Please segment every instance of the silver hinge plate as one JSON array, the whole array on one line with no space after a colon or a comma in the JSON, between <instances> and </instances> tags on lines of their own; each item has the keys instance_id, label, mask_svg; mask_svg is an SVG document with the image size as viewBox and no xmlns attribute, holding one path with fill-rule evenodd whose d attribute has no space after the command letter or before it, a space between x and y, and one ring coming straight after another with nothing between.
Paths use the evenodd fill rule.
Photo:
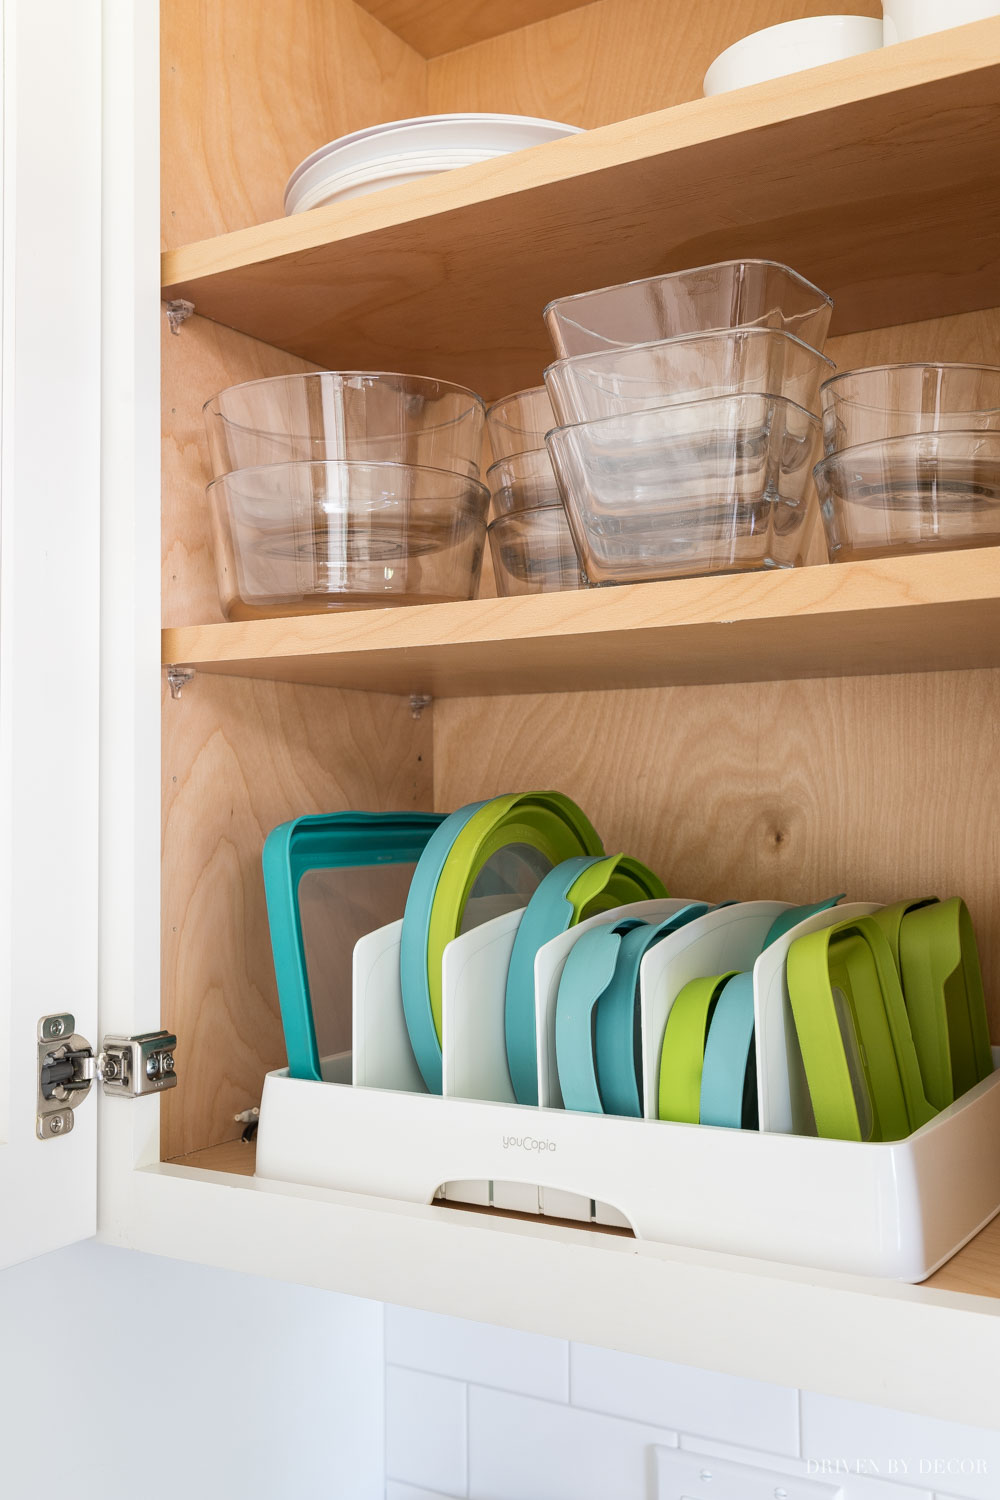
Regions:
<instances>
[{"instance_id":1,"label":"silver hinge plate","mask_svg":"<svg viewBox=\"0 0 1000 1500\"><path fill-rule=\"evenodd\" d=\"M36 1133L40 1140L54 1139L71 1132L74 1125L74 1110L89 1094L94 1080L96 1063L93 1047L80 1035L75 1032L75 1017L68 1012L41 1017L38 1027L38 1059Z\"/></svg>"},{"instance_id":2,"label":"silver hinge plate","mask_svg":"<svg viewBox=\"0 0 1000 1500\"><path fill-rule=\"evenodd\" d=\"M103 1048L97 1060L97 1073L105 1095L129 1098L158 1093L177 1086L178 1080L174 1058L177 1042L176 1036L164 1030L130 1037L109 1036L104 1039Z\"/></svg>"},{"instance_id":3,"label":"silver hinge plate","mask_svg":"<svg viewBox=\"0 0 1000 1500\"><path fill-rule=\"evenodd\" d=\"M158 1093L176 1086L178 1080L175 1062L176 1036L163 1030L131 1037L106 1036L102 1050L96 1055L90 1043L75 1031L75 1017L68 1012L41 1017L38 1027L38 1061L36 1135L43 1141L69 1134L75 1125L74 1111L88 1095L96 1078L101 1081L105 1095L129 1098Z\"/></svg>"}]
</instances>

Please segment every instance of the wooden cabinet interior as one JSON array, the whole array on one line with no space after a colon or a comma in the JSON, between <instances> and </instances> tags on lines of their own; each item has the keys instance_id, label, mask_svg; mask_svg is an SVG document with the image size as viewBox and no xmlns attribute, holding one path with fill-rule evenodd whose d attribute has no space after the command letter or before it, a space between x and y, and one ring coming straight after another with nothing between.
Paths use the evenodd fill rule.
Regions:
<instances>
[{"instance_id":1,"label":"wooden cabinet interior","mask_svg":"<svg viewBox=\"0 0 1000 1500\"><path fill-rule=\"evenodd\" d=\"M165 694L163 714L163 1024L180 1035L185 1086L163 1098L162 1156L171 1160L230 1142L241 1133L233 1114L259 1101L263 1073L285 1062L261 888L260 847L273 824L302 813L350 808L444 809L512 788L557 785L588 808L609 849L624 848L661 870L672 891L695 896L809 900L845 888L857 899L963 893L972 908L1000 1040L1000 776L1000 668L872 676L485 697L474 691L438 702L416 721L404 696L199 671L177 702ZM485 36L481 6L418 5L410 0L301 0L289 7L258 0L162 0L163 218L168 249L279 217L287 172L312 149L346 130L431 109L507 109L599 125L694 98L710 57L745 31L828 7L805 0L729 0L718 6L609 0L572 10L554 0L515 0L489 12L508 19L501 35ZM208 467L199 407L222 385L314 367L297 354L231 329L199 315L163 338L163 621L180 629L221 623L204 498ZM1000 309L969 313L997 261L995 227L984 221L972 247L949 223L957 196L965 217L980 211L967 178L947 189L942 179L926 191L915 187L903 217L924 217L927 237L887 298L854 299L853 331L833 338L827 349L841 366L926 357L1000 361ZM475 306L438 342L410 351L392 277L373 285L362 239L353 245L355 274L398 332L380 343L344 312L354 293L343 262L343 345L331 326L327 363L385 368L387 348L409 367L463 379L478 363L487 378L540 376L545 341L538 328L515 356L483 357ZM765 249L748 199L730 220L720 199L715 211L727 230L654 252L638 221L616 250L620 278L723 253ZM766 249L801 266L802 214L772 208ZM863 281L867 229L863 213L854 227L840 223L827 266L849 261L855 282ZM966 127L957 104L926 122L927 139ZM824 192L820 172L807 184L821 246ZM564 241L557 237L540 256L556 289ZM765 129L747 158L765 164L771 137ZM319 321L326 293L300 281ZM511 273L501 237L493 275ZM531 279L538 267L518 259L514 279ZM975 290L962 257L978 265ZM927 301L932 278L946 290ZM928 304L949 312L927 320Z\"/></svg>"}]
</instances>

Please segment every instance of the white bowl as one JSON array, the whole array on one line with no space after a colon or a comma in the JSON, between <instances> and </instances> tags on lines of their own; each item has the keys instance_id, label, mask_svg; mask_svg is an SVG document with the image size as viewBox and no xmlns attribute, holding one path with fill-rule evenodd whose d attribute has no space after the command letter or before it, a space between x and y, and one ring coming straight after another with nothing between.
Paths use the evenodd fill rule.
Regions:
<instances>
[{"instance_id":1,"label":"white bowl","mask_svg":"<svg viewBox=\"0 0 1000 1500\"><path fill-rule=\"evenodd\" d=\"M880 48L882 44L882 21L855 15L831 15L806 18L776 25L748 35L725 50L711 64L704 78L703 91L708 96L772 79Z\"/></svg>"},{"instance_id":2,"label":"white bowl","mask_svg":"<svg viewBox=\"0 0 1000 1500\"><path fill-rule=\"evenodd\" d=\"M284 206L288 215L360 195L392 185L543 144L580 131L580 127L519 115L470 113L422 117L386 123L346 135L316 150L295 169L285 187Z\"/></svg>"},{"instance_id":3,"label":"white bowl","mask_svg":"<svg viewBox=\"0 0 1000 1500\"><path fill-rule=\"evenodd\" d=\"M886 45L994 16L1000 13L996 0L883 0L884 41Z\"/></svg>"}]
</instances>

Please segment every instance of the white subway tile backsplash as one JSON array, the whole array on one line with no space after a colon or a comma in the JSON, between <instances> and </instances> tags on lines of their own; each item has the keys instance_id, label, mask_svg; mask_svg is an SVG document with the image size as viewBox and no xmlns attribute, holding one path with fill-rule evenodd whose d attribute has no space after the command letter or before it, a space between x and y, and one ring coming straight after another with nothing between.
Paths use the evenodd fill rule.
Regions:
<instances>
[{"instance_id":1,"label":"white subway tile backsplash","mask_svg":"<svg viewBox=\"0 0 1000 1500\"><path fill-rule=\"evenodd\" d=\"M469 1494L472 1500L647 1500L653 1469L654 1446L676 1445L676 1434L668 1430L566 1406L473 1386L469 1392Z\"/></svg>"},{"instance_id":2,"label":"white subway tile backsplash","mask_svg":"<svg viewBox=\"0 0 1000 1500\"><path fill-rule=\"evenodd\" d=\"M793 1389L574 1343L570 1348L571 1396L572 1404L694 1434L718 1438L755 1449L795 1455L798 1451L798 1393Z\"/></svg>"},{"instance_id":3,"label":"white subway tile backsplash","mask_svg":"<svg viewBox=\"0 0 1000 1500\"><path fill-rule=\"evenodd\" d=\"M391 1366L386 1369L386 1473L389 1478L453 1496L466 1496L466 1387L462 1382Z\"/></svg>"},{"instance_id":4,"label":"white subway tile backsplash","mask_svg":"<svg viewBox=\"0 0 1000 1500\"><path fill-rule=\"evenodd\" d=\"M681 1449L733 1463L752 1465L764 1465L769 1469L820 1483L833 1484L838 1491L838 1500L936 1500L926 1487L915 1488L880 1478L847 1474L821 1474L804 1459L776 1454L772 1455L718 1441L682 1435L680 1445Z\"/></svg>"},{"instance_id":5,"label":"white subway tile backsplash","mask_svg":"<svg viewBox=\"0 0 1000 1500\"><path fill-rule=\"evenodd\" d=\"M1000 1433L916 1416L735 1377L401 1308L386 1309L388 1500L650 1500L657 1446L676 1448L834 1486L839 1500L1000 1500Z\"/></svg>"},{"instance_id":6,"label":"white subway tile backsplash","mask_svg":"<svg viewBox=\"0 0 1000 1500\"><path fill-rule=\"evenodd\" d=\"M386 1356L388 1362L486 1385L560 1401L568 1399L568 1346L565 1341L495 1326L398 1307L385 1308Z\"/></svg>"},{"instance_id":7,"label":"white subway tile backsplash","mask_svg":"<svg viewBox=\"0 0 1000 1500\"><path fill-rule=\"evenodd\" d=\"M802 1399L802 1452L804 1458L841 1460L848 1465L868 1464L869 1473L893 1474L900 1484L932 1486L946 1485L947 1500L996 1500L1000 1492L1000 1431L981 1429L879 1408L847 1400L803 1392Z\"/></svg>"}]
</instances>

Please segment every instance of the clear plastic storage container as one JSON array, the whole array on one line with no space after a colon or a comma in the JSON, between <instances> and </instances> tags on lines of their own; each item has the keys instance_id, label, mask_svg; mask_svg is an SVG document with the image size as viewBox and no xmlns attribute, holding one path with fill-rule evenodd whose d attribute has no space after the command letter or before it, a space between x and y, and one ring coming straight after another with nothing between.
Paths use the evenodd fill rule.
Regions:
<instances>
[{"instance_id":1,"label":"clear plastic storage container","mask_svg":"<svg viewBox=\"0 0 1000 1500\"><path fill-rule=\"evenodd\" d=\"M475 595L482 559L490 491L475 479L441 470L403 465L354 462L304 462L246 469L216 480L208 487L220 598L227 619L250 619L339 609L465 600Z\"/></svg>"},{"instance_id":2,"label":"clear plastic storage container","mask_svg":"<svg viewBox=\"0 0 1000 1500\"><path fill-rule=\"evenodd\" d=\"M558 429L547 439L581 561L592 585L793 566L800 563L808 536L807 519L813 511L812 467L820 445L820 419L786 399L772 396L744 395L692 402Z\"/></svg>"},{"instance_id":3,"label":"clear plastic storage container","mask_svg":"<svg viewBox=\"0 0 1000 1500\"><path fill-rule=\"evenodd\" d=\"M488 531L497 589L501 596L519 595L584 588L588 585L582 569L564 508L561 504L513 512L498 517L490 524Z\"/></svg>"},{"instance_id":4,"label":"clear plastic storage container","mask_svg":"<svg viewBox=\"0 0 1000 1500\"><path fill-rule=\"evenodd\" d=\"M432 378L386 372L329 372L306 373L249 382L223 390L203 407L214 477L266 464L315 460L401 463L454 471L478 477L485 411L482 399L466 388Z\"/></svg>"},{"instance_id":5,"label":"clear plastic storage container","mask_svg":"<svg viewBox=\"0 0 1000 1500\"><path fill-rule=\"evenodd\" d=\"M767 393L784 396L811 411L818 409L820 383L836 370L833 362L793 335L772 329L754 328L689 335L623 349L584 354L555 362L545 370L545 384L560 424L576 423L705 397L747 393Z\"/></svg>"},{"instance_id":6,"label":"clear plastic storage container","mask_svg":"<svg viewBox=\"0 0 1000 1500\"><path fill-rule=\"evenodd\" d=\"M822 350L833 309L832 299L790 268L768 260L735 260L648 278L558 299L549 304L543 315L557 356L564 357L670 338L678 335L745 326L771 327L794 333L811 347Z\"/></svg>"},{"instance_id":7,"label":"clear plastic storage container","mask_svg":"<svg viewBox=\"0 0 1000 1500\"><path fill-rule=\"evenodd\" d=\"M1000 367L970 364L910 363L881 366L842 372L826 382L822 388L825 454L910 434L940 431L1000 431Z\"/></svg>"},{"instance_id":8,"label":"clear plastic storage container","mask_svg":"<svg viewBox=\"0 0 1000 1500\"><path fill-rule=\"evenodd\" d=\"M851 448L828 457L816 467L816 481L831 560L847 561L908 553L1000 545L1000 433L949 431L904 436Z\"/></svg>"}]
</instances>

